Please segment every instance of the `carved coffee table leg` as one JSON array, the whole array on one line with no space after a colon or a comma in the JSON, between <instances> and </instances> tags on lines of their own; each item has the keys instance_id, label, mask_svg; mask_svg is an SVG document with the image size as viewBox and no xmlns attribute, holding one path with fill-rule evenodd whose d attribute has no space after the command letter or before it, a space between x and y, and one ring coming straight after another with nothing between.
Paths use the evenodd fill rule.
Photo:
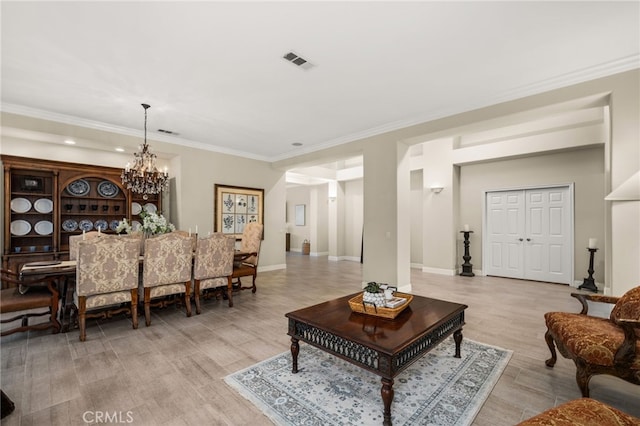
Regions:
<instances>
[{"instance_id":1,"label":"carved coffee table leg","mask_svg":"<svg viewBox=\"0 0 640 426\"><path fill-rule=\"evenodd\" d=\"M384 417L383 426L392 426L391 417L391 404L393 400L394 395L394 391L392 387L394 382L393 379L382 378L382 384L381 393L384 405Z\"/></svg>"},{"instance_id":2,"label":"carved coffee table leg","mask_svg":"<svg viewBox=\"0 0 640 426\"><path fill-rule=\"evenodd\" d=\"M291 339L291 345L292 363L293 367L292 369L292 373L295 374L298 372L298 366L297 361L299 350L299 348L298 339L297 339L293 337Z\"/></svg>"},{"instance_id":3,"label":"carved coffee table leg","mask_svg":"<svg viewBox=\"0 0 640 426\"><path fill-rule=\"evenodd\" d=\"M463 338L461 329L454 331L454 339L456 347L455 352L455 357L457 358L461 358L460 346Z\"/></svg>"}]
</instances>

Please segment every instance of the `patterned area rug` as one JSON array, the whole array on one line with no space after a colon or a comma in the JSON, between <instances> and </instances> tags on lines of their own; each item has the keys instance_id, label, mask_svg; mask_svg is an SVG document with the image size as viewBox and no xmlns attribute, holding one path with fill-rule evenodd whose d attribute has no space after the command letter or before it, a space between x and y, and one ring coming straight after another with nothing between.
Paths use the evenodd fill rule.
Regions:
<instances>
[{"instance_id":1,"label":"patterned area rug","mask_svg":"<svg viewBox=\"0 0 640 426\"><path fill-rule=\"evenodd\" d=\"M380 392L381 386L380 377L302 342L298 359L299 373L292 374L291 352L286 352L226 377L225 381L259 408L277 425L381 425L383 421L383 405ZM395 394L391 407L392 425L470 425L508 363L512 352L507 350L464 339L461 348L462 359L454 358L455 343L450 337L417 361L395 378L393 387Z\"/></svg>"}]
</instances>

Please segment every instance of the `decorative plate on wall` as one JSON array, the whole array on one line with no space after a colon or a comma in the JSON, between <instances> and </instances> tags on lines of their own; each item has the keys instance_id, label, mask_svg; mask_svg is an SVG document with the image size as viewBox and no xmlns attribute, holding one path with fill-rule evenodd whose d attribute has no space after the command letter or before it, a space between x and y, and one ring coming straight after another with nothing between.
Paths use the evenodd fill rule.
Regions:
<instances>
[{"instance_id":1,"label":"decorative plate on wall","mask_svg":"<svg viewBox=\"0 0 640 426\"><path fill-rule=\"evenodd\" d=\"M43 198L42 198L35 201L34 206L35 210L39 212L40 213L48 213L52 212L53 208L53 201L49 199Z\"/></svg>"},{"instance_id":2,"label":"decorative plate on wall","mask_svg":"<svg viewBox=\"0 0 640 426\"><path fill-rule=\"evenodd\" d=\"M142 209L142 206L138 203L137 202L133 202L132 205L132 213L133 215L137 215L141 213Z\"/></svg>"},{"instance_id":3,"label":"decorative plate on wall","mask_svg":"<svg viewBox=\"0 0 640 426\"><path fill-rule=\"evenodd\" d=\"M21 236L28 234L31 230L31 225L28 221L22 220L15 220L11 222L10 227L11 233L12 235Z\"/></svg>"},{"instance_id":4,"label":"decorative plate on wall","mask_svg":"<svg viewBox=\"0 0 640 426\"><path fill-rule=\"evenodd\" d=\"M11 206L11 210L16 213L25 213L31 209L31 203L28 199L24 198L15 198L13 199L12 199L10 204Z\"/></svg>"},{"instance_id":5,"label":"decorative plate on wall","mask_svg":"<svg viewBox=\"0 0 640 426\"><path fill-rule=\"evenodd\" d=\"M97 190L100 196L107 198L112 198L118 195L119 191L118 186L111 182L106 180L99 183L97 187Z\"/></svg>"},{"instance_id":6,"label":"decorative plate on wall","mask_svg":"<svg viewBox=\"0 0 640 426\"><path fill-rule=\"evenodd\" d=\"M50 235L53 231L53 223L49 221L43 220L44 221L40 221L35 224L34 229L39 235Z\"/></svg>"},{"instance_id":7,"label":"decorative plate on wall","mask_svg":"<svg viewBox=\"0 0 640 426\"><path fill-rule=\"evenodd\" d=\"M66 219L62 224L62 229L65 231L69 232L74 231L79 228L78 227L78 222L72 219Z\"/></svg>"},{"instance_id":8,"label":"decorative plate on wall","mask_svg":"<svg viewBox=\"0 0 640 426\"><path fill-rule=\"evenodd\" d=\"M90 220L84 219L79 222L79 228L84 231L91 231L93 228L93 224Z\"/></svg>"},{"instance_id":9,"label":"decorative plate on wall","mask_svg":"<svg viewBox=\"0 0 640 426\"><path fill-rule=\"evenodd\" d=\"M155 213L157 212L157 208L155 204L151 203L146 203L143 207L145 208L143 209L149 213Z\"/></svg>"},{"instance_id":10,"label":"decorative plate on wall","mask_svg":"<svg viewBox=\"0 0 640 426\"><path fill-rule=\"evenodd\" d=\"M77 180L72 182L68 185L66 189L68 193L74 196L83 196L87 195L90 191L90 185L86 180L82 179Z\"/></svg>"},{"instance_id":11,"label":"decorative plate on wall","mask_svg":"<svg viewBox=\"0 0 640 426\"><path fill-rule=\"evenodd\" d=\"M120 221L116 220L112 220L110 223L109 228L114 231L116 231L116 230L119 225Z\"/></svg>"},{"instance_id":12,"label":"decorative plate on wall","mask_svg":"<svg viewBox=\"0 0 640 426\"><path fill-rule=\"evenodd\" d=\"M94 226L95 229L97 230L104 231L108 228L108 224L106 220L101 220L103 219L95 221Z\"/></svg>"}]
</instances>

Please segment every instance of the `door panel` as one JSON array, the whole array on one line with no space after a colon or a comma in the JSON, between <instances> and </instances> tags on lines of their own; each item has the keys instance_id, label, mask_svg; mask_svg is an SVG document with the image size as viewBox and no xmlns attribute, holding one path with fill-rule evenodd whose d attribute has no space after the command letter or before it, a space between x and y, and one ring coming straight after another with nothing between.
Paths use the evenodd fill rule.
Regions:
<instances>
[{"instance_id":1,"label":"door panel","mask_svg":"<svg viewBox=\"0 0 640 426\"><path fill-rule=\"evenodd\" d=\"M572 278L571 264L572 240L572 213L570 187L564 187L492 192L487 193L487 245L489 258L485 265L487 275L493 275L569 284Z\"/></svg>"},{"instance_id":2,"label":"door panel","mask_svg":"<svg viewBox=\"0 0 640 426\"><path fill-rule=\"evenodd\" d=\"M515 278L522 278L524 272L522 259L523 255L523 246L519 238L524 229L524 197L522 191L504 191L504 192L487 193L488 225L487 233L490 239L490 248L491 258L486 266L488 274L504 276Z\"/></svg>"}]
</instances>

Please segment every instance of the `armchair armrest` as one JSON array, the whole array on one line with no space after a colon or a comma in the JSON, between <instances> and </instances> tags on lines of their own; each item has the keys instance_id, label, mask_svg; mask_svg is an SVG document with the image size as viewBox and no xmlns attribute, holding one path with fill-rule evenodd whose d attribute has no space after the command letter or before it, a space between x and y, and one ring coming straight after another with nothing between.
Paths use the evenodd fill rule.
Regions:
<instances>
[{"instance_id":1,"label":"armchair armrest","mask_svg":"<svg viewBox=\"0 0 640 426\"><path fill-rule=\"evenodd\" d=\"M588 305L587 301L589 301L601 303L616 304L619 299L619 297L601 295L595 294L575 293L571 293L571 296L579 300L582 306L582 309L580 313L585 315L588 314Z\"/></svg>"},{"instance_id":2,"label":"armchair armrest","mask_svg":"<svg viewBox=\"0 0 640 426\"><path fill-rule=\"evenodd\" d=\"M622 344L614 356L614 361L616 365L622 364L626 366L631 364L637 355L636 352L636 342L638 338L637 332L640 331L640 319L619 319L615 321L624 331L625 338Z\"/></svg>"}]
</instances>

